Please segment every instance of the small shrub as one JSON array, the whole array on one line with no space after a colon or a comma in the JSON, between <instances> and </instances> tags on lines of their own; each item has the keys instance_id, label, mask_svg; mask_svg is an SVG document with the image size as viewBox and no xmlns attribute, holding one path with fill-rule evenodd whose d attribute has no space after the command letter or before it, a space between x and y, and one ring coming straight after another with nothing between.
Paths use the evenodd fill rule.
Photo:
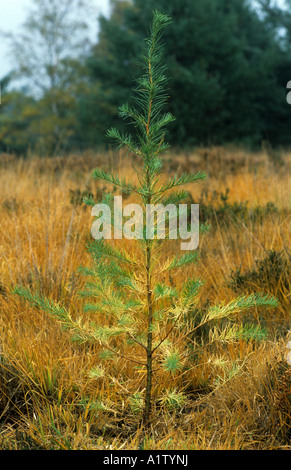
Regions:
<instances>
[{"instance_id":1,"label":"small shrub","mask_svg":"<svg viewBox=\"0 0 291 470\"><path fill-rule=\"evenodd\" d=\"M227 284L235 293L247 292L251 292L259 288L276 296L282 305L287 306L290 302L288 295L290 292L291 271L290 256L283 251L268 250L264 257L256 260L254 267L242 273L240 266L237 270L231 272Z\"/></svg>"},{"instance_id":2,"label":"small shrub","mask_svg":"<svg viewBox=\"0 0 291 470\"><path fill-rule=\"evenodd\" d=\"M234 222L238 219L243 222L262 223L266 217L270 215L279 214L279 210L273 202L269 202L264 206L259 205L252 208L248 208L248 201L244 201L229 203L229 187L223 192L219 192L215 190L209 193L208 189L204 189L201 193L199 201L200 219L204 223L208 221L215 228L217 224L223 222L227 225Z\"/></svg>"}]
</instances>

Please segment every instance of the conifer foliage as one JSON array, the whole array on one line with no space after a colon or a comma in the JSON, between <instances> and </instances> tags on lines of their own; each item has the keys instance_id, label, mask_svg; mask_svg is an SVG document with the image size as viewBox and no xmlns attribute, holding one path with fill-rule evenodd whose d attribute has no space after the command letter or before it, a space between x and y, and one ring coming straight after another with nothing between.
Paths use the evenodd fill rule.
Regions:
<instances>
[{"instance_id":1,"label":"conifer foliage","mask_svg":"<svg viewBox=\"0 0 291 470\"><path fill-rule=\"evenodd\" d=\"M135 225L139 225L141 236L123 245L122 240L95 239L86 246L92 260L91 267L81 267L80 271L88 280L85 289L80 293L84 300L84 313L77 319L70 311L49 299L44 298L22 286L16 287L15 292L57 319L64 327L72 332L74 339L80 342L91 342L99 344L103 352L100 356L100 362L92 372L92 377L102 377L108 360L113 357L118 361L131 361L144 378L142 386L131 398L145 425L150 424L152 404L158 398L155 394L154 374L158 371L163 371L173 377L184 369L191 368L189 352L193 352L193 338L197 329L206 323L221 319L256 306L274 307L278 304L275 298L260 293L242 296L230 302L210 307L202 318L189 320L197 309L198 295L202 280L195 278L189 279L184 284L174 283L172 274L181 272L185 267L197 262L197 251L190 251L168 256L166 244L173 242L166 237L162 240L154 236L148 237L146 227L146 207L150 204L171 204L179 206L187 195L183 190L174 192L176 188L203 180L206 176L203 172L183 175L161 183L162 160L161 156L168 146L165 140L165 127L175 119L171 114L162 112L167 99L161 39L163 29L172 21L167 15L155 11L143 58L144 73L137 81L134 106L125 103L120 109L120 116L132 123L135 133L123 134L113 128L108 131L108 136L116 142L119 147L126 147L139 161L141 170L137 170L138 185L120 179L117 175L96 168L93 173L94 179L115 185L121 192L130 193L143 209L144 218L139 222L135 219ZM173 388L170 383L160 399L164 404L182 403L185 397L177 388ZM105 196L103 202L113 209L113 193ZM228 341L235 338L235 328L228 333ZM88 198L84 201L90 206L94 206L94 201ZM222 331L221 338L225 341L226 334ZM191 337L191 349L187 348ZM95 316L95 321L87 320Z\"/></svg>"}]
</instances>

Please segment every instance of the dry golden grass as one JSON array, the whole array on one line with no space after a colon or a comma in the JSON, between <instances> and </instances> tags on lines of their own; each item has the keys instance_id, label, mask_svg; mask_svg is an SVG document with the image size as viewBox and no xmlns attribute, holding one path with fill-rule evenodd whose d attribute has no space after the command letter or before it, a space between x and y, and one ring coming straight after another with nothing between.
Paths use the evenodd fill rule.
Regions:
<instances>
[{"instance_id":1,"label":"dry golden grass","mask_svg":"<svg viewBox=\"0 0 291 470\"><path fill-rule=\"evenodd\" d=\"M285 359L285 347L290 320L290 283L283 271L263 285L280 298L280 307L273 311L253 312L250 318L237 318L238 322L248 321L268 329L269 337L260 341L241 341L214 348L204 346L195 367L174 379L165 373L156 375L155 393L171 380L173 387L187 389L190 398L179 411L171 411L157 401L151 432L139 429L137 416L130 407L130 400L145 378L130 364L124 363L122 370L112 361L103 378L93 379L87 375L98 359L99 346L77 346L71 342L68 332L61 329L58 323L11 294L13 287L20 283L69 307L76 314L81 311L82 305L77 293L84 281L76 272L78 267L89 262L84 243L90 239L91 217L89 208L78 203L76 198L85 190L97 195L107 189L90 178L90 171L97 166L113 169L132 181L136 176L129 157L119 153L72 155L66 158L30 158L26 160L0 155L0 215L1 219L0 258L0 449L249 449L290 449L291 397L291 374ZM209 176L205 182L189 188L194 201L198 201L203 189L224 194L229 187L229 204L247 202L250 209L272 202L277 211L263 214L258 221L235 216L231 223L213 218L213 229L200 239L201 262L195 267L195 274L205 281L201 294L201 309L209 303L232 299L235 295L226 280L240 265L243 273L255 267L255 261L264 258L270 250L280 252L290 265L290 215L291 211L290 182L291 154L282 154L277 161L264 152L253 154L230 148L199 149L188 154L168 154L164 160L167 173L205 170ZM177 282L184 282L192 272L187 268ZM252 284L254 291L261 290L262 284L258 280ZM122 241L129 247L130 241Z\"/></svg>"}]
</instances>

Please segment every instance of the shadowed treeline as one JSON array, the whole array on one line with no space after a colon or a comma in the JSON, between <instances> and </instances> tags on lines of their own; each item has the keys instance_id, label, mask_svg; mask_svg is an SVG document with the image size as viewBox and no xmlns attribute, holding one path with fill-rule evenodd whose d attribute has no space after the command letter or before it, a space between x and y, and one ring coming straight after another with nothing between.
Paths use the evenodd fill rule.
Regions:
<instances>
[{"instance_id":1,"label":"shadowed treeline","mask_svg":"<svg viewBox=\"0 0 291 470\"><path fill-rule=\"evenodd\" d=\"M44 155L67 153L74 151L101 148L108 145L106 130L113 125L124 131L127 127L117 116L117 108L126 101L131 102L131 89L139 70L143 45L152 13L156 8L171 16L174 21L165 34L164 43L167 70L169 99L168 110L177 119L169 126L168 139L172 146L179 148L233 143L259 149L263 143L276 147L290 145L291 110L286 100L291 65L290 60L291 32L290 0L286 0L286 9L264 0L255 3L245 0L201 0L197 3L190 0L136 0L132 2L112 0L110 17L95 18L99 25L99 36L92 44L88 39L86 18L89 14L89 3L84 0L64 1L33 0L34 10L28 14L26 23L18 34L6 38L10 43L15 68L10 76L2 78L2 103L0 111L0 150L24 155L30 149ZM14 79L20 77L27 85L21 90L17 89Z\"/></svg>"}]
</instances>

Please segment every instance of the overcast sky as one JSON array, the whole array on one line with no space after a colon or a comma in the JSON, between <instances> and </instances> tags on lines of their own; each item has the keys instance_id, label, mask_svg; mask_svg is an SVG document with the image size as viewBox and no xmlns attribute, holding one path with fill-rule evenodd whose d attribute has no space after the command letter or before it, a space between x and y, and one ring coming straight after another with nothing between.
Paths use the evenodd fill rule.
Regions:
<instances>
[{"instance_id":1,"label":"overcast sky","mask_svg":"<svg viewBox=\"0 0 291 470\"><path fill-rule=\"evenodd\" d=\"M32 4L32 0L0 0L0 30L3 30L16 33L26 18L28 10ZM92 16L92 30L91 28L92 39L97 38L97 28L98 24L97 19L100 13L104 13L106 15L109 11L109 0L91 0L92 5L96 8L96 15ZM0 43L0 78L4 76L12 69L13 65L9 59L8 48L2 37Z\"/></svg>"}]
</instances>

